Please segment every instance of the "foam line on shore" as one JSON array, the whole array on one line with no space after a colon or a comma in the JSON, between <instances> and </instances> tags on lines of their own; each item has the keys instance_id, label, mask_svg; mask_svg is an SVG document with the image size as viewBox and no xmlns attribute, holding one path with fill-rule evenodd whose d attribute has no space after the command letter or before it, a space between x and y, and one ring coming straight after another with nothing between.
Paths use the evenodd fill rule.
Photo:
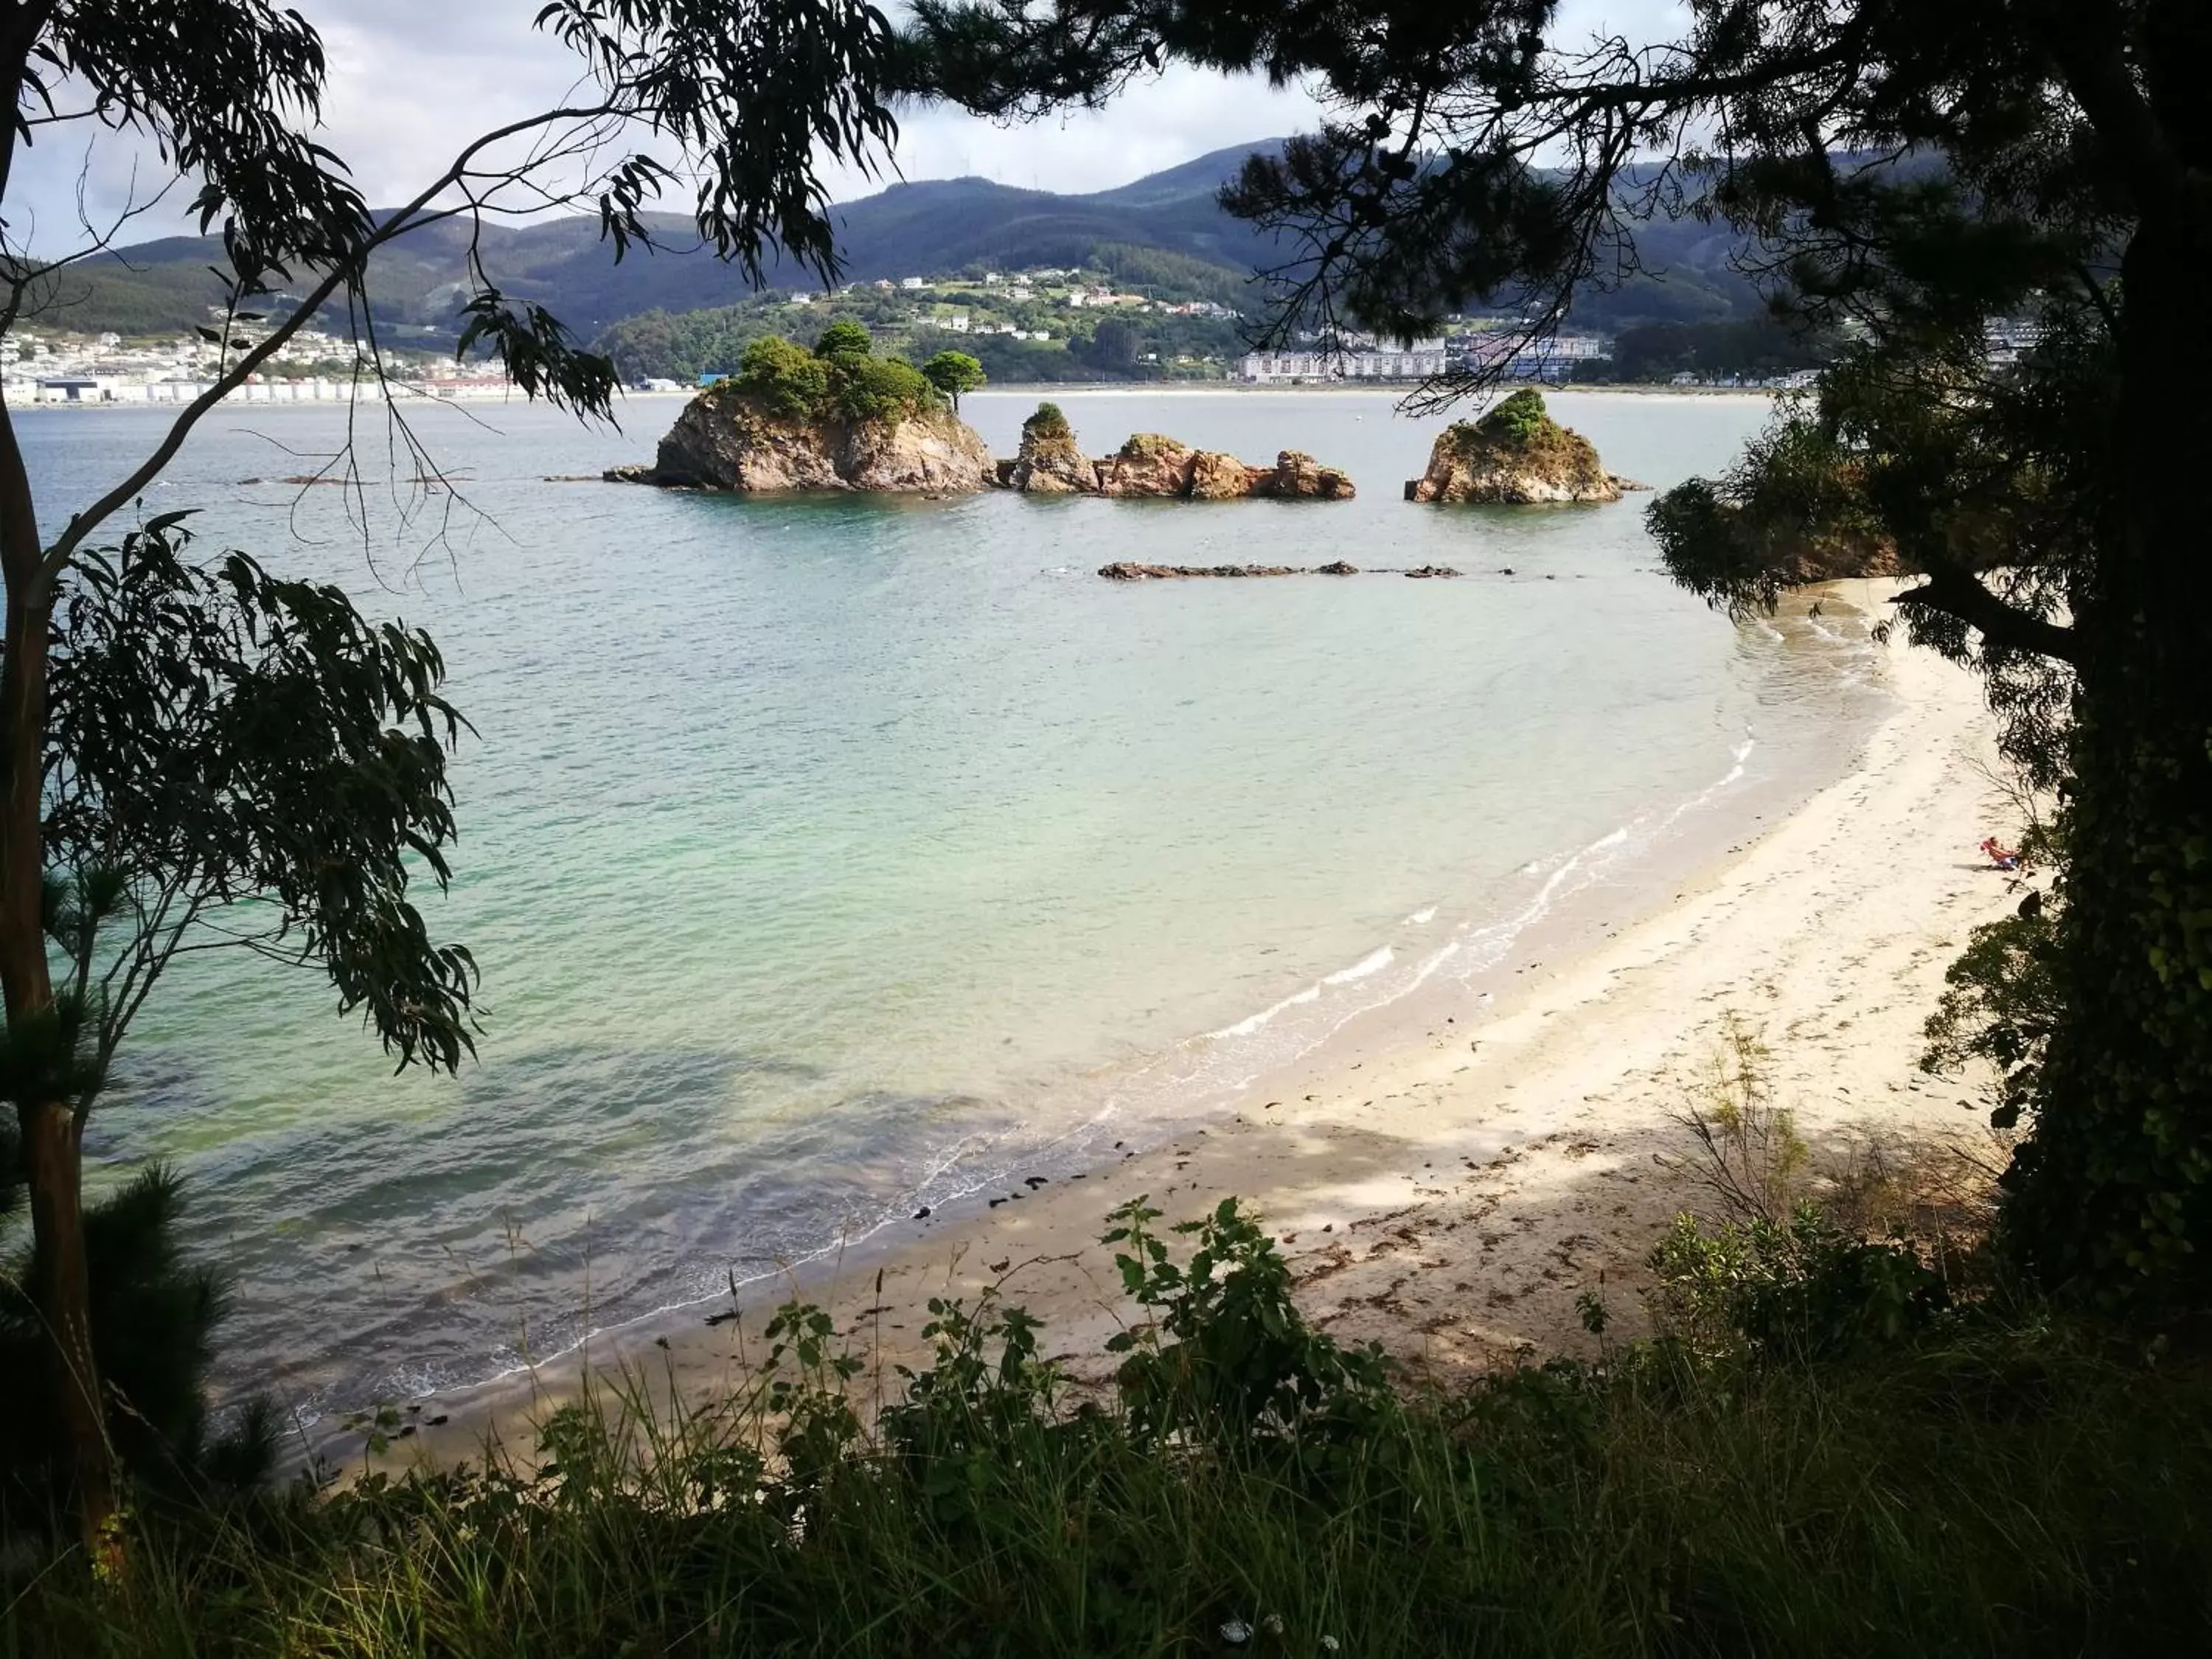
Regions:
<instances>
[{"instance_id":1,"label":"foam line on shore","mask_svg":"<svg viewBox=\"0 0 2212 1659\"><path fill-rule=\"evenodd\" d=\"M1383 1033L1382 1047L1336 1052L1152 1150L1095 1165L1083 1183L1057 1183L1026 1203L934 1224L895 1249L804 1287L845 1330L883 1341L882 1365L921 1364L928 1297L974 1297L1017 1263L1003 1294L1045 1322L1056 1354L1095 1358L1123 1311L1110 1251L1096 1242L1113 1206L1140 1194L1178 1220L1237 1194L1279 1235L1304 1307L1341 1341L1377 1340L1428 1367L1472 1364L1584 1345L1574 1299L1602 1282L1617 1335L1635 1334L1641 1264L1670 1213L1688 1199L1672 1114L1727 1015L1790 1036L1781 1087L1812 1142L1869 1121L1913 1135L1975 1130L1980 1121L1914 1070L1917 1029L1966 933L2018 903L2006 880L1972 866L1970 839L2004 806L1969 762L1990 752L1994 725L1973 678L1929 653L1899 647L1883 659L1899 698L1847 774L1593 945L1514 984L1478 1022ZM532 1377L530 1389L470 1390L452 1401L453 1424L410 1443L407 1452L466 1457L494 1417L514 1425L574 1391L573 1366ZM743 1371L738 1343L693 1321L665 1327L669 1385L694 1399L728 1388Z\"/></svg>"}]
</instances>

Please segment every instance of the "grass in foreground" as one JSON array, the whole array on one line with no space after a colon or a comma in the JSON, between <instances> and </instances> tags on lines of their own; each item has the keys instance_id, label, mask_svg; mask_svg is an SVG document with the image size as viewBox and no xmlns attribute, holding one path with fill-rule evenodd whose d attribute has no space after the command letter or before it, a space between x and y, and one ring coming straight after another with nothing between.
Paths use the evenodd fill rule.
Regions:
<instances>
[{"instance_id":1,"label":"grass in foreground","mask_svg":"<svg viewBox=\"0 0 2212 1659\"><path fill-rule=\"evenodd\" d=\"M601 1398L549 1421L537 1457L208 1515L143 1514L127 1581L101 1589L66 1560L9 1588L0 1652L27 1655L540 1656L811 1655L2130 1654L2199 1650L2212 1621L2212 1389L2203 1371L2023 1313L1915 1303L1899 1248L1786 1228L1701 1254L1677 1243L1673 1294L1705 1334L1616 1352L1601 1365L1531 1369L1447 1400L1395 1388L1379 1354L1341 1349L1299 1322L1281 1258L1232 1202L1191 1228L1193 1252L1179 1261L1139 1206L1121 1217L1119 1259L1145 1322L1126 1338L1118 1396L1109 1405L1069 1398L1018 1309L936 1307L937 1360L872 1426L855 1417L826 1316L792 1306L770 1327L775 1360L757 1395L714 1408L655 1417L639 1394Z\"/></svg>"}]
</instances>

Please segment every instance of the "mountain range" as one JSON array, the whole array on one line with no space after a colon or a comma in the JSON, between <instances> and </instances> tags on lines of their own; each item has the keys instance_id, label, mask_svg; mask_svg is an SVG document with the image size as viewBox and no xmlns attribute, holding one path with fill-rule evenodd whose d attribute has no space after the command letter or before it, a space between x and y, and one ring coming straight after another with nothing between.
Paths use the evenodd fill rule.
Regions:
<instances>
[{"instance_id":1,"label":"mountain range","mask_svg":"<svg viewBox=\"0 0 2212 1659\"><path fill-rule=\"evenodd\" d=\"M1099 251L1143 249L1170 256L1179 285L1237 305L1253 271L1273 262L1266 236L1221 210L1215 195L1248 154L1280 149L1279 138L1218 150L1112 190L1079 195L1018 189L976 177L899 184L831 210L848 280L944 275L980 266L1006 270L1100 263ZM655 216L672 248L616 263L593 219L579 217L483 230L480 244L486 266L509 295L544 304L586 338L623 318L653 310L678 313L732 304L750 293L739 273L702 252L674 252L693 231L686 218ZM142 334L187 331L221 295L210 265L220 262L220 245L212 238L174 237L123 249L58 278L36 322L76 331ZM1577 325L1608 331L1647 321L1714 322L1757 314L1756 294L1727 264L1733 240L1692 220L1647 226L1638 240L1650 272L1577 304ZM421 338L449 338L464 286L467 229L450 222L400 240L379 256L371 273L379 325ZM793 269L771 276L781 287L817 285Z\"/></svg>"}]
</instances>

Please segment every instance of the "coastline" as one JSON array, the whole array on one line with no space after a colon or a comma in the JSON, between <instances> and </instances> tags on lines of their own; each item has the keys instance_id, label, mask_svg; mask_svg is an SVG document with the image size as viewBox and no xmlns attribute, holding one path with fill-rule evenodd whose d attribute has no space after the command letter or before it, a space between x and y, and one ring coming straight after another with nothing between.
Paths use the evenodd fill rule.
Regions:
<instances>
[{"instance_id":1,"label":"coastline","mask_svg":"<svg viewBox=\"0 0 2212 1659\"><path fill-rule=\"evenodd\" d=\"M974 1297L991 1284L1043 1322L1047 1346L1081 1377L1104 1374L1103 1344L1122 1310L1110 1251L1097 1244L1109 1211L1141 1193L1173 1223L1238 1195L1281 1237L1309 1316L1344 1340L1378 1341L1413 1363L1444 1372L1586 1346L1574 1299L1602 1285L1619 1331L1636 1328L1642 1258L1690 1190L1653 1159L1681 1149L1670 1118L1733 1012L1774 1047L1778 1088L1814 1147L1863 1130L1917 1139L1986 1139L1962 1091L1913 1071L1917 1030L1968 928L2010 908L2005 884L1972 857L1973 842L2002 823L1993 788L1971 765L1990 751L1993 725L1970 675L1901 644L1887 650L1884 676L1897 700L1838 781L1674 889L1674 897L1572 957L1526 963L1518 988L1486 1006L1426 1007L1422 1028L1325 1045L1268 1087L1150 1150L1125 1150L1114 1164L929 1217L781 1283L744 1285L738 1319L705 1325L713 1305L694 1305L602 1334L534 1370L417 1403L419 1430L386 1455L392 1463L471 1456L488 1433L520 1443L530 1418L616 1367L690 1399L735 1386L772 1307L796 1291L823 1306L874 1368L918 1363L929 1297ZM1838 597L1874 609L1895 583L1832 584ZM334 1465L359 1456L339 1433L319 1443Z\"/></svg>"},{"instance_id":2,"label":"coastline","mask_svg":"<svg viewBox=\"0 0 2212 1659\"><path fill-rule=\"evenodd\" d=\"M1103 381L993 382L966 396L1016 395L1023 397L1298 395L1379 397L1399 402L1419 390L1419 383L1412 380L1367 383L1253 383L1225 380L1215 381ZM520 392L424 396L399 398L256 398L236 392L216 405L217 409L255 411L333 410L395 404L411 412L448 406L478 411L536 405ZM1547 397L1673 397L1771 399L1778 394L1771 388L1662 385L1656 383L1540 386ZM11 415L51 411L76 414L129 412L177 413L183 406L173 402L120 401L7 402ZM698 387L667 391L619 389L615 407L686 404L698 394Z\"/></svg>"}]
</instances>

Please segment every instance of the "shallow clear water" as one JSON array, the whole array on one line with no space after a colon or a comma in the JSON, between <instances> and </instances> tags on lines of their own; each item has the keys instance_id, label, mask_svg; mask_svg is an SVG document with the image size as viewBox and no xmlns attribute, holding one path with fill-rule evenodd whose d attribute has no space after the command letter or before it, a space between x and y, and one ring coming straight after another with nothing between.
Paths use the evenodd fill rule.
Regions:
<instances>
[{"instance_id":1,"label":"shallow clear water","mask_svg":"<svg viewBox=\"0 0 2212 1659\"><path fill-rule=\"evenodd\" d=\"M1280 394L1062 398L1094 453L1149 428L1261 459L1294 446L1350 470L1364 493L1344 504L720 499L544 479L644 455L677 404L634 405L628 434L592 433L530 409L428 411L422 431L468 503L415 502L383 474L381 416L363 415L377 463L365 498L240 480L306 471L340 438L338 410L222 412L149 498L148 511L197 505L209 541L246 546L283 572L332 578L436 633L476 736L459 759L459 879L431 925L471 945L485 970L482 1058L457 1078L392 1077L371 1037L333 1017L319 981L248 960L195 962L149 1006L93 1130L98 1159L173 1156L193 1177L195 1231L237 1274L223 1374L313 1408L479 1378L599 1327L702 1295L1001 1176L1205 1110L1366 1006L1428 980L1478 988L1522 927L1592 882L1630 887L1639 860L1724 838L1840 765L1869 708L1863 652L1844 629L1729 624L1665 582L1641 526L1643 497L1595 509L1430 509L1401 501L1437 424L1395 418L1384 396ZM1723 465L1765 413L1750 401L1573 397L1555 405L1621 471L1659 485ZM159 427L152 413L55 411L18 417L50 515L112 481ZM1122 585L1091 574L1105 561L1321 562L1455 565L1468 576ZM983 393L965 412L1003 453L1034 398Z\"/></svg>"}]
</instances>

